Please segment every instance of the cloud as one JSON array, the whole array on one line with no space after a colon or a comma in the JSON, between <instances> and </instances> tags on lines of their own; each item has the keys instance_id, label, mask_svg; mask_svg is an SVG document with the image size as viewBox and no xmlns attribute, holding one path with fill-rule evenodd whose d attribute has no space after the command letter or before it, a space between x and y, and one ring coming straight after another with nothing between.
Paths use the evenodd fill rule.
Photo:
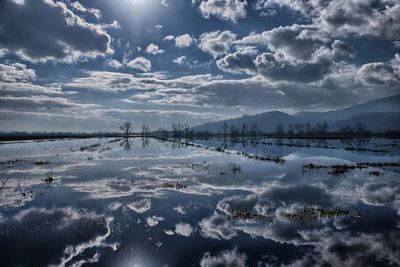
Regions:
<instances>
[{"instance_id":1,"label":"cloud","mask_svg":"<svg viewBox=\"0 0 400 267\"><path fill-rule=\"evenodd\" d=\"M166 7L170 6L169 5L168 0L161 0L161 4Z\"/></svg>"},{"instance_id":2,"label":"cloud","mask_svg":"<svg viewBox=\"0 0 400 267\"><path fill-rule=\"evenodd\" d=\"M377 37L382 39L393 40L398 40L400 35L400 3L393 1L381 0L375 1L371 0L355 1L336 0L331 2L325 8L321 10L318 18L316 18L316 24L333 36L344 36L350 34L361 36L365 35Z\"/></svg>"},{"instance_id":3,"label":"cloud","mask_svg":"<svg viewBox=\"0 0 400 267\"><path fill-rule=\"evenodd\" d=\"M103 29L101 25L89 23L74 13L66 4L59 2L40 0L34 2L30 1L24 1L21 5L11 0L5 0L0 11L0 17L2 17L1 45L26 60L33 61L45 61L52 60L56 61L73 62L78 60L83 57L89 58L114 53L110 45L111 39L110 35Z\"/></svg>"},{"instance_id":4,"label":"cloud","mask_svg":"<svg viewBox=\"0 0 400 267\"><path fill-rule=\"evenodd\" d=\"M235 52L224 57L217 61L217 65L221 70L235 74L240 73L245 73L251 75L261 75L273 81L292 82L308 83L318 81L324 79L327 74L331 71L331 67L332 61L328 58L321 57L315 62L299 62L287 61L285 58L277 56L276 54L267 52L259 55L254 59L252 55L240 52Z\"/></svg>"},{"instance_id":5,"label":"cloud","mask_svg":"<svg viewBox=\"0 0 400 267\"><path fill-rule=\"evenodd\" d=\"M222 70L226 72L228 72L236 74L244 73L251 74L256 74L257 72L257 68L254 62L253 61L252 55L240 52L236 52L227 55L217 61L217 66Z\"/></svg>"},{"instance_id":6,"label":"cloud","mask_svg":"<svg viewBox=\"0 0 400 267\"><path fill-rule=\"evenodd\" d=\"M400 54L396 54L394 58L388 62L377 62L369 63L362 65L359 69L357 73L357 79L363 83L367 85L393 85L400 85Z\"/></svg>"},{"instance_id":7,"label":"cloud","mask_svg":"<svg viewBox=\"0 0 400 267\"><path fill-rule=\"evenodd\" d=\"M124 65L122 63L115 59L111 59L106 61L106 65L112 68L117 69L122 68Z\"/></svg>"},{"instance_id":8,"label":"cloud","mask_svg":"<svg viewBox=\"0 0 400 267\"><path fill-rule=\"evenodd\" d=\"M147 198L145 198L143 199L138 201L134 201L127 204L127 207L132 210L133 210L137 213L143 213L151 209L151 200Z\"/></svg>"},{"instance_id":9,"label":"cloud","mask_svg":"<svg viewBox=\"0 0 400 267\"><path fill-rule=\"evenodd\" d=\"M210 218L205 218L199 222L200 232L201 235L206 238L217 239L219 240L222 239L228 240L233 238L233 237L237 236L237 231L230 223L227 219L227 215L221 215L216 213L209 217Z\"/></svg>"},{"instance_id":10,"label":"cloud","mask_svg":"<svg viewBox=\"0 0 400 267\"><path fill-rule=\"evenodd\" d=\"M275 14L269 10L274 10L278 7L284 7L300 13L304 19L309 21L323 33L333 37L344 37L349 35L360 36L370 36L382 39L391 40L398 40L400 35L400 15L400 5L398 2L389 0L367 0L357 1L335 0L328 1L326 0L304 1L300 0L258 0L256 4L256 9L265 14Z\"/></svg>"},{"instance_id":11,"label":"cloud","mask_svg":"<svg viewBox=\"0 0 400 267\"><path fill-rule=\"evenodd\" d=\"M279 81L291 81L296 82L307 83L322 80L330 71L331 66L332 62L330 59L321 58L316 62L304 62L294 63L288 62L284 59L275 57L275 54L269 53L268 52L260 55L255 59L255 64L260 74L272 80Z\"/></svg>"},{"instance_id":12,"label":"cloud","mask_svg":"<svg viewBox=\"0 0 400 267\"><path fill-rule=\"evenodd\" d=\"M146 49L146 53L155 55L164 53L164 50L161 49L156 45L152 43L148 45Z\"/></svg>"},{"instance_id":13,"label":"cloud","mask_svg":"<svg viewBox=\"0 0 400 267\"><path fill-rule=\"evenodd\" d=\"M152 65L150 61L143 57L138 57L126 63L126 65L127 67L136 69L140 70L144 72L149 72L151 69Z\"/></svg>"},{"instance_id":14,"label":"cloud","mask_svg":"<svg viewBox=\"0 0 400 267\"><path fill-rule=\"evenodd\" d=\"M183 214L187 213L186 212L183 207L179 205L179 206L173 208L173 210L177 212L178 213Z\"/></svg>"},{"instance_id":15,"label":"cloud","mask_svg":"<svg viewBox=\"0 0 400 267\"><path fill-rule=\"evenodd\" d=\"M286 59L300 60L304 61L311 60L313 55L329 40L323 36L319 34L318 29L312 26L295 24L288 26L275 28L271 30L263 32L259 34L251 34L236 42L240 44L251 45L267 45L270 50L275 53L284 55Z\"/></svg>"},{"instance_id":16,"label":"cloud","mask_svg":"<svg viewBox=\"0 0 400 267\"><path fill-rule=\"evenodd\" d=\"M194 41L190 34L184 34L175 37L175 46L179 48L183 48L190 47L193 43ZM166 39L168 37L167 35Z\"/></svg>"},{"instance_id":17,"label":"cloud","mask_svg":"<svg viewBox=\"0 0 400 267\"><path fill-rule=\"evenodd\" d=\"M73 102L66 98L58 96L57 97L53 96L41 95L31 95L29 96L0 96L0 106L3 108L12 108L16 110L49 110L69 108L85 108L98 107L98 105L92 104L88 104Z\"/></svg>"},{"instance_id":18,"label":"cloud","mask_svg":"<svg viewBox=\"0 0 400 267\"><path fill-rule=\"evenodd\" d=\"M200 262L200 266L203 267L229 266L234 267L242 267L247 266L246 261L247 263L247 255L238 251L236 247L235 249L222 251L221 252L217 254L212 256L211 253L207 252L204 254Z\"/></svg>"},{"instance_id":19,"label":"cloud","mask_svg":"<svg viewBox=\"0 0 400 267\"><path fill-rule=\"evenodd\" d=\"M329 2L329 0L316 0L312 1L292 0L257 0L255 7L260 13L262 15L268 16L272 16L276 14L276 9L285 7L293 11L299 12L302 15L308 18L316 13L326 6Z\"/></svg>"},{"instance_id":20,"label":"cloud","mask_svg":"<svg viewBox=\"0 0 400 267\"><path fill-rule=\"evenodd\" d=\"M232 73L245 73L251 75L261 75L272 81L309 83L323 80L332 72L335 66L335 60L340 59L350 58L354 56L354 49L344 41L336 40L330 43L329 38L319 35L318 29L312 26L294 24L290 26L280 27L257 34L253 33L239 40L235 41L237 51L228 55L217 61L217 65L221 70ZM264 46L268 47L269 51L260 53Z\"/></svg>"},{"instance_id":21,"label":"cloud","mask_svg":"<svg viewBox=\"0 0 400 267\"><path fill-rule=\"evenodd\" d=\"M215 17L223 20L227 20L231 21L235 23L240 19L246 18L247 10L246 12L247 0L203 0L199 7L200 11L205 18Z\"/></svg>"},{"instance_id":22,"label":"cloud","mask_svg":"<svg viewBox=\"0 0 400 267\"><path fill-rule=\"evenodd\" d=\"M180 56L173 60L173 63L175 63L179 65L183 65L187 63L188 62L186 56Z\"/></svg>"},{"instance_id":23,"label":"cloud","mask_svg":"<svg viewBox=\"0 0 400 267\"><path fill-rule=\"evenodd\" d=\"M8 65L2 64L0 64L0 82L18 82L34 80L36 79L36 74L35 70L27 68L25 64L17 63L13 63Z\"/></svg>"},{"instance_id":24,"label":"cloud","mask_svg":"<svg viewBox=\"0 0 400 267\"><path fill-rule=\"evenodd\" d=\"M334 55L340 57L354 57L355 53L355 49L352 46L345 42L340 40L336 40L332 43L332 47L333 53Z\"/></svg>"},{"instance_id":25,"label":"cloud","mask_svg":"<svg viewBox=\"0 0 400 267\"><path fill-rule=\"evenodd\" d=\"M233 33L229 31L224 31L222 32L218 31L215 31L211 32L203 33L200 37L200 41L199 48L203 51L212 55L215 57L226 54L229 50L231 44L235 41L236 37L237 36Z\"/></svg>"},{"instance_id":26,"label":"cloud","mask_svg":"<svg viewBox=\"0 0 400 267\"><path fill-rule=\"evenodd\" d=\"M87 13L91 14L97 18L99 20L101 17L101 11L98 9L92 8L88 8L84 6L80 3L76 1L71 4L73 10L76 10L83 13Z\"/></svg>"},{"instance_id":27,"label":"cloud","mask_svg":"<svg viewBox=\"0 0 400 267\"><path fill-rule=\"evenodd\" d=\"M163 25L159 24L158 24L155 26L156 30L160 31L163 27Z\"/></svg>"},{"instance_id":28,"label":"cloud","mask_svg":"<svg viewBox=\"0 0 400 267\"><path fill-rule=\"evenodd\" d=\"M198 68L207 67L211 65L212 61L205 62L201 62L201 63L197 60L193 60L189 59L185 56L180 56L176 58L172 60L172 62L180 66L184 66L190 68Z\"/></svg>"},{"instance_id":29,"label":"cloud","mask_svg":"<svg viewBox=\"0 0 400 267\"><path fill-rule=\"evenodd\" d=\"M165 36L163 40L164 42L169 41L173 41L175 38L176 37L172 35L168 35L166 36Z\"/></svg>"},{"instance_id":30,"label":"cloud","mask_svg":"<svg viewBox=\"0 0 400 267\"><path fill-rule=\"evenodd\" d=\"M191 235L193 231L193 229L191 225L187 223L179 223L175 225L175 233L179 235L181 235L187 237Z\"/></svg>"},{"instance_id":31,"label":"cloud","mask_svg":"<svg viewBox=\"0 0 400 267\"><path fill-rule=\"evenodd\" d=\"M7 236L7 247L26 256L24 257L16 257L11 253L2 255L2 263L8 266L16 266L24 264L27 256L32 264L44 264L48 266L61 265L82 266L81 260L94 263L100 257L103 250L98 249L108 248L115 250L119 245L115 243L108 243L107 240L111 233L111 225L113 218L85 210L78 210L68 207L63 208L53 208L49 209L41 208L29 208L21 211L1 222L13 226L26 225L30 232L29 235L24 232L12 231ZM43 238L36 238L42 233L44 223L53 233ZM41 251L47 251L38 258L35 250L31 250L33 246Z\"/></svg>"},{"instance_id":32,"label":"cloud","mask_svg":"<svg viewBox=\"0 0 400 267\"><path fill-rule=\"evenodd\" d=\"M147 217L146 220L146 224L151 227L153 227L157 225L158 225L159 222L164 220L164 218L162 217L153 216L151 217Z\"/></svg>"}]
</instances>

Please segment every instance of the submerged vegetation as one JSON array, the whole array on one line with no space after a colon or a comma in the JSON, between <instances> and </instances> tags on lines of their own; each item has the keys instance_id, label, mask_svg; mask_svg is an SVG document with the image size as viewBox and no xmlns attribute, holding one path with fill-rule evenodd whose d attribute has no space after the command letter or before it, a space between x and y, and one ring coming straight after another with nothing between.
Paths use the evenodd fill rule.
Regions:
<instances>
[{"instance_id":1,"label":"submerged vegetation","mask_svg":"<svg viewBox=\"0 0 400 267\"><path fill-rule=\"evenodd\" d=\"M281 216L288 220L293 221L300 221L315 220L329 218L327 219L332 219L336 217L344 216L348 216L361 217L361 213L356 209L350 210L343 209L338 207L331 209L322 208L308 207L302 207L304 208L296 209L293 211L286 211L281 213Z\"/></svg>"},{"instance_id":2,"label":"submerged vegetation","mask_svg":"<svg viewBox=\"0 0 400 267\"><path fill-rule=\"evenodd\" d=\"M187 185L182 183L171 183L167 182L163 184L162 183L162 188L167 189L174 189L181 190L187 188Z\"/></svg>"},{"instance_id":3,"label":"submerged vegetation","mask_svg":"<svg viewBox=\"0 0 400 267\"><path fill-rule=\"evenodd\" d=\"M370 167L378 168L393 167L400 167L400 162L362 162L364 163L348 164L325 165L319 165L312 163L308 163L310 164L303 165L303 170L308 171L328 170L328 173L334 175L340 175L351 171L355 169L366 169ZM368 174L378 176L376 171L374 172L373 173L372 171Z\"/></svg>"},{"instance_id":4,"label":"submerged vegetation","mask_svg":"<svg viewBox=\"0 0 400 267\"><path fill-rule=\"evenodd\" d=\"M270 215L263 215L258 213L250 212L252 211L240 210L236 210L231 213L231 214L227 216L227 220L242 220L249 221L253 220L262 221L270 223L273 223L274 219L274 216Z\"/></svg>"}]
</instances>

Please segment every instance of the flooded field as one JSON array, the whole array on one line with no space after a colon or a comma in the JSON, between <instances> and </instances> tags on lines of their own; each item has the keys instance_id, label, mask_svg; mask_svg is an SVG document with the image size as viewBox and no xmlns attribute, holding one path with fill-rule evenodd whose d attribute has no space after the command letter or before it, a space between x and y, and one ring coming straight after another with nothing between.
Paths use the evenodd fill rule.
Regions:
<instances>
[{"instance_id":1,"label":"flooded field","mask_svg":"<svg viewBox=\"0 0 400 267\"><path fill-rule=\"evenodd\" d=\"M0 252L1 266L287 266L400 266L400 140L373 139L363 140L335 140L219 139L180 141L135 138L123 139L95 139L0 143Z\"/></svg>"}]
</instances>

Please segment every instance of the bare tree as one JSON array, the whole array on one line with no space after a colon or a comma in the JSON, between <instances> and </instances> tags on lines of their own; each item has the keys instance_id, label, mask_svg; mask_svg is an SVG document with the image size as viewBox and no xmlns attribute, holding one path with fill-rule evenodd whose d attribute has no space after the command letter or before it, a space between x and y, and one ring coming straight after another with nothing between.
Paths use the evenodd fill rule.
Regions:
<instances>
[{"instance_id":1,"label":"bare tree","mask_svg":"<svg viewBox=\"0 0 400 267\"><path fill-rule=\"evenodd\" d=\"M241 131L242 136L246 135L246 134L248 130L248 126L245 124L243 124L241 129L242 133Z\"/></svg>"},{"instance_id":2,"label":"bare tree","mask_svg":"<svg viewBox=\"0 0 400 267\"><path fill-rule=\"evenodd\" d=\"M223 122L223 124L221 126L223 130L224 135L226 135L228 130L228 126L227 122Z\"/></svg>"},{"instance_id":3,"label":"bare tree","mask_svg":"<svg viewBox=\"0 0 400 267\"><path fill-rule=\"evenodd\" d=\"M124 122L120 127L120 128L124 133L125 136L129 136L131 132L132 127L132 123L128 121L124 121Z\"/></svg>"},{"instance_id":4,"label":"bare tree","mask_svg":"<svg viewBox=\"0 0 400 267\"><path fill-rule=\"evenodd\" d=\"M284 135L285 133L284 126L283 128L282 124L278 124L277 126L276 124L275 134L280 135Z\"/></svg>"},{"instance_id":5,"label":"bare tree","mask_svg":"<svg viewBox=\"0 0 400 267\"><path fill-rule=\"evenodd\" d=\"M237 129L234 125L230 125L230 134L233 136L235 136L239 134L239 129Z\"/></svg>"},{"instance_id":6,"label":"bare tree","mask_svg":"<svg viewBox=\"0 0 400 267\"><path fill-rule=\"evenodd\" d=\"M186 123L185 125L184 123L183 128L185 135L186 140L188 138L188 134L190 129L188 125Z\"/></svg>"},{"instance_id":7,"label":"bare tree","mask_svg":"<svg viewBox=\"0 0 400 267\"><path fill-rule=\"evenodd\" d=\"M7 169L8 168L4 167L4 178L2 177L0 181L0 191L4 188L5 188L7 181L8 183L9 177L7 174Z\"/></svg>"},{"instance_id":8,"label":"bare tree","mask_svg":"<svg viewBox=\"0 0 400 267\"><path fill-rule=\"evenodd\" d=\"M149 132L149 127L145 124L143 124L142 127L142 136L147 136L148 135L150 131Z\"/></svg>"},{"instance_id":9,"label":"bare tree","mask_svg":"<svg viewBox=\"0 0 400 267\"><path fill-rule=\"evenodd\" d=\"M255 138L257 136L258 128L259 127L255 124L254 123L251 127L250 132L251 130L251 132L254 136Z\"/></svg>"}]
</instances>

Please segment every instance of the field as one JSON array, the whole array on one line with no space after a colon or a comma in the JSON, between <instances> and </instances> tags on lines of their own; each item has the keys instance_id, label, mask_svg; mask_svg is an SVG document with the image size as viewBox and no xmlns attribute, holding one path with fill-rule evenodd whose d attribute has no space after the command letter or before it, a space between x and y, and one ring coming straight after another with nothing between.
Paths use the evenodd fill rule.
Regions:
<instances>
[{"instance_id":1,"label":"field","mask_svg":"<svg viewBox=\"0 0 400 267\"><path fill-rule=\"evenodd\" d=\"M400 140L375 138L355 140L304 140L247 138L229 139L160 140L149 138L91 138L87 139L74 139L8 142L0 142L0 256L3 266L97 266L212 266L228 262L232 266L283 266L292 264L307 266L329 264L335 266L400 266Z\"/></svg>"}]
</instances>

